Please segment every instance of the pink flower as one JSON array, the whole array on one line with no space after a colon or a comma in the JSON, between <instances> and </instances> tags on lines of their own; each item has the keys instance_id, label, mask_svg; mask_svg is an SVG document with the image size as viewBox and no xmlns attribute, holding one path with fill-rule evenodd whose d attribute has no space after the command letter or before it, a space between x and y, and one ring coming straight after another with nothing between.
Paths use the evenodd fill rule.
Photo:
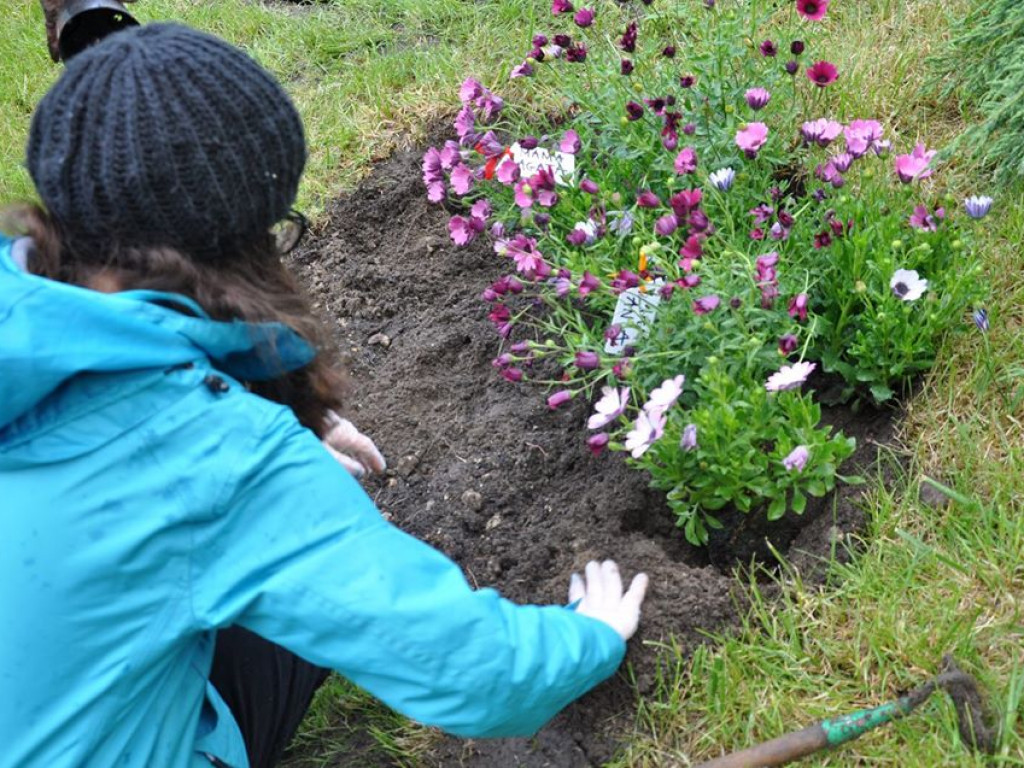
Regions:
<instances>
[{"instance_id":1,"label":"pink flower","mask_svg":"<svg viewBox=\"0 0 1024 768\"><path fill-rule=\"evenodd\" d=\"M808 313L807 311L808 297L806 293L800 293L793 297L789 303L788 312L791 317L797 318L801 322L806 321Z\"/></svg>"},{"instance_id":2,"label":"pink flower","mask_svg":"<svg viewBox=\"0 0 1024 768\"><path fill-rule=\"evenodd\" d=\"M677 174L687 174L694 173L697 168L697 156L694 147L685 147L676 157L674 163L674 168Z\"/></svg>"},{"instance_id":3,"label":"pink flower","mask_svg":"<svg viewBox=\"0 0 1024 768\"><path fill-rule=\"evenodd\" d=\"M600 456L603 451L608 444L610 439L609 435L605 433L599 433L588 438L586 442L588 448L595 457Z\"/></svg>"},{"instance_id":4,"label":"pink flower","mask_svg":"<svg viewBox=\"0 0 1024 768\"><path fill-rule=\"evenodd\" d=\"M802 385L810 374L816 367L815 363L799 362L792 365L784 366L778 371L770 376L765 385L766 391L781 391L796 388Z\"/></svg>"},{"instance_id":5,"label":"pink flower","mask_svg":"<svg viewBox=\"0 0 1024 768\"><path fill-rule=\"evenodd\" d=\"M797 12L807 20L816 21L821 20L826 14L830 0L797 0Z\"/></svg>"},{"instance_id":6,"label":"pink flower","mask_svg":"<svg viewBox=\"0 0 1024 768\"><path fill-rule=\"evenodd\" d=\"M458 143L448 139L440 153L441 166L444 170L449 171L461 160L460 149Z\"/></svg>"},{"instance_id":7,"label":"pink flower","mask_svg":"<svg viewBox=\"0 0 1024 768\"><path fill-rule=\"evenodd\" d=\"M770 99L771 95L769 91L763 88L753 88L746 91L745 98L748 105L753 110L757 111L766 106Z\"/></svg>"},{"instance_id":8,"label":"pink flower","mask_svg":"<svg viewBox=\"0 0 1024 768\"><path fill-rule=\"evenodd\" d=\"M720 298L716 295L712 294L693 301L692 305L693 311L698 315L703 315L708 314L718 307L720 303Z\"/></svg>"},{"instance_id":9,"label":"pink flower","mask_svg":"<svg viewBox=\"0 0 1024 768\"><path fill-rule=\"evenodd\" d=\"M799 445L790 452L782 461L784 467L789 471L796 470L799 474L803 470L809 457L809 452L807 447L803 445Z\"/></svg>"},{"instance_id":10,"label":"pink flower","mask_svg":"<svg viewBox=\"0 0 1024 768\"><path fill-rule=\"evenodd\" d=\"M475 100L483 95L485 89L475 78L469 77L460 85L459 98L464 105Z\"/></svg>"},{"instance_id":11,"label":"pink flower","mask_svg":"<svg viewBox=\"0 0 1024 768\"><path fill-rule=\"evenodd\" d=\"M581 350L576 352L574 360L575 366L581 370L587 371L592 370L596 370L600 365L600 359L597 353L589 350Z\"/></svg>"},{"instance_id":12,"label":"pink flower","mask_svg":"<svg viewBox=\"0 0 1024 768\"><path fill-rule=\"evenodd\" d=\"M554 393L548 397L547 402L549 409L554 410L558 408L571 400L574 394L569 390L562 389Z\"/></svg>"},{"instance_id":13,"label":"pink flower","mask_svg":"<svg viewBox=\"0 0 1024 768\"><path fill-rule=\"evenodd\" d=\"M660 207L661 203L658 197L654 193L649 190L644 190L637 196L637 205L642 208L655 208Z\"/></svg>"},{"instance_id":14,"label":"pink flower","mask_svg":"<svg viewBox=\"0 0 1024 768\"><path fill-rule=\"evenodd\" d=\"M517 368L507 368L500 371L500 375L508 381L513 383L517 383L522 381L524 377L524 374L522 370Z\"/></svg>"},{"instance_id":15,"label":"pink flower","mask_svg":"<svg viewBox=\"0 0 1024 768\"><path fill-rule=\"evenodd\" d=\"M835 81L838 77L838 71L834 64L823 60L815 63L807 69L807 76L814 84L820 87L826 87Z\"/></svg>"},{"instance_id":16,"label":"pink flower","mask_svg":"<svg viewBox=\"0 0 1024 768\"><path fill-rule=\"evenodd\" d=\"M432 203L439 203L444 200L446 193L446 188L444 182L438 181L440 182L432 182L427 185L427 193L428 201Z\"/></svg>"},{"instance_id":17,"label":"pink flower","mask_svg":"<svg viewBox=\"0 0 1024 768\"><path fill-rule=\"evenodd\" d=\"M579 287L579 294L581 297L585 297L591 292L600 288L601 284L598 278L597 278L588 271L585 271L581 280Z\"/></svg>"},{"instance_id":18,"label":"pink flower","mask_svg":"<svg viewBox=\"0 0 1024 768\"><path fill-rule=\"evenodd\" d=\"M678 218L673 214L668 214L658 218L655 224L655 231L658 236L667 236L672 234L678 227Z\"/></svg>"},{"instance_id":19,"label":"pink flower","mask_svg":"<svg viewBox=\"0 0 1024 768\"><path fill-rule=\"evenodd\" d=\"M823 118L803 123L801 128L801 132L804 139L808 144L817 143L820 147L825 147L829 144L843 132L843 127L841 123Z\"/></svg>"},{"instance_id":20,"label":"pink flower","mask_svg":"<svg viewBox=\"0 0 1024 768\"><path fill-rule=\"evenodd\" d=\"M497 166L496 176L499 182L507 186L514 184L520 179L520 168L518 164L510 159L506 159Z\"/></svg>"},{"instance_id":21,"label":"pink flower","mask_svg":"<svg viewBox=\"0 0 1024 768\"><path fill-rule=\"evenodd\" d=\"M490 201L485 198L477 201L471 206L471 217L486 221L492 213Z\"/></svg>"},{"instance_id":22,"label":"pink flower","mask_svg":"<svg viewBox=\"0 0 1024 768\"><path fill-rule=\"evenodd\" d=\"M630 391L629 387L616 388L607 386L602 386L602 396L595 404L594 412L588 420L587 427L592 430L603 428L623 414L628 404Z\"/></svg>"},{"instance_id":23,"label":"pink flower","mask_svg":"<svg viewBox=\"0 0 1024 768\"><path fill-rule=\"evenodd\" d=\"M579 152L581 145L580 137L575 131L570 129L564 133L559 145L560 151L574 155Z\"/></svg>"},{"instance_id":24,"label":"pink flower","mask_svg":"<svg viewBox=\"0 0 1024 768\"><path fill-rule=\"evenodd\" d=\"M574 8L570 0L552 0L552 15L559 15L565 12L572 12Z\"/></svg>"},{"instance_id":25,"label":"pink flower","mask_svg":"<svg viewBox=\"0 0 1024 768\"><path fill-rule=\"evenodd\" d=\"M879 146L882 140L883 132L881 124L874 120L855 120L843 129L848 152L855 157L861 157L870 149Z\"/></svg>"},{"instance_id":26,"label":"pink flower","mask_svg":"<svg viewBox=\"0 0 1024 768\"><path fill-rule=\"evenodd\" d=\"M574 16L574 23L581 28L585 28L591 26L594 20L595 14L593 10L588 8L581 8Z\"/></svg>"},{"instance_id":27,"label":"pink flower","mask_svg":"<svg viewBox=\"0 0 1024 768\"><path fill-rule=\"evenodd\" d=\"M460 139L465 139L473 130L475 126L475 116L472 108L468 106L464 106L457 115L453 125Z\"/></svg>"},{"instance_id":28,"label":"pink flower","mask_svg":"<svg viewBox=\"0 0 1024 768\"><path fill-rule=\"evenodd\" d=\"M504 244L504 252L515 261L518 271L525 274L529 277L546 277L550 272L550 266L544 262L542 253L536 249L537 241L522 234L518 234L510 240L496 244L495 249Z\"/></svg>"},{"instance_id":29,"label":"pink flower","mask_svg":"<svg viewBox=\"0 0 1024 768\"><path fill-rule=\"evenodd\" d=\"M531 64L527 61L523 61L522 63L514 67L511 71L509 80L513 79L532 76L534 74L534 70Z\"/></svg>"},{"instance_id":30,"label":"pink flower","mask_svg":"<svg viewBox=\"0 0 1024 768\"><path fill-rule=\"evenodd\" d=\"M735 137L735 142L740 149L745 153L748 158L752 159L757 156L759 149L765 144L768 134L768 127L763 123L755 122L744 125L737 133Z\"/></svg>"},{"instance_id":31,"label":"pink flower","mask_svg":"<svg viewBox=\"0 0 1024 768\"><path fill-rule=\"evenodd\" d=\"M944 218L945 213L944 208L940 207L935 210L934 215L930 214L926 206L922 205L917 205L909 219L910 226L925 231L936 231L938 228L938 221Z\"/></svg>"},{"instance_id":32,"label":"pink flower","mask_svg":"<svg viewBox=\"0 0 1024 768\"><path fill-rule=\"evenodd\" d=\"M475 239L477 235L484 231L486 227L486 220L473 216L466 218L462 216L456 215L449 220L448 227L451 238L456 245L463 246Z\"/></svg>"},{"instance_id":33,"label":"pink flower","mask_svg":"<svg viewBox=\"0 0 1024 768\"><path fill-rule=\"evenodd\" d=\"M422 162L422 173L424 184L428 186L432 183L443 180L442 165L442 157L440 152L434 147L430 147L424 154Z\"/></svg>"},{"instance_id":34,"label":"pink flower","mask_svg":"<svg viewBox=\"0 0 1024 768\"><path fill-rule=\"evenodd\" d=\"M521 179L515 186L514 198L516 205L523 209L531 207L534 201L533 190L527 179Z\"/></svg>"},{"instance_id":35,"label":"pink flower","mask_svg":"<svg viewBox=\"0 0 1024 768\"><path fill-rule=\"evenodd\" d=\"M467 165L460 163L451 171L450 180L453 190L460 195L464 195L468 193L472 187L473 177L473 172Z\"/></svg>"},{"instance_id":36,"label":"pink flower","mask_svg":"<svg viewBox=\"0 0 1024 768\"><path fill-rule=\"evenodd\" d=\"M652 391L648 400L644 406L644 410L652 413L657 412L664 412L674 404L682 392L685 379L684 375L680 374L674 377L665 380L656 388Z\"/></svg>"},{"instance_id":37,"label":"pink flower","mask_svg":"<svg viewBox=\"0 0 1024 768\"><path fill-rule=\"evenodd\" d=\"M625 449L630 450L633 458L638 460L664 433L666 418L663 411L648 412L645 408L639 415L634 427L626 436Z\"/></svg>"},{"instance_id":38,"label":"pink flower","mask_svg":"<svg viewBox=\"0 0 1024 768\"><path fill-rule=\"evenodd\" d=\"M911 154L896 156L894 163L896 171L901 182L907 183L930 176L933 172L929 165L936 152L935 150L927 150L924 144L918 143Z\"/></svg>"}]
</instances>

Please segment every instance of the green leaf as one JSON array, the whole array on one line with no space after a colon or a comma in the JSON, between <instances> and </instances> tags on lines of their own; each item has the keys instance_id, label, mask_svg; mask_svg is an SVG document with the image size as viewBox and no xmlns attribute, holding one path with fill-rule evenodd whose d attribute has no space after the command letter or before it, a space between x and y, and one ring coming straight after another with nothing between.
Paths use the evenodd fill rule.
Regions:
<instances>
[{"instance_id":1,"label":"green leaf","mask_svg":"<svg viewBox=\"0 0 1024 768\"><path fill-rule=\"evenodd\" d=\"M806 497L798 490L794 488L792 502L792 508L794 512L802 515L806 508Z\"/></svg>"},{"instance_id":2,"label":"green leaf","mask_svg":"<svg viewBox=\"0 0 1024 768\"><path fill-rule=\"evenodd\" d=\"M837 474L836 477L839 481L849 485L862 485L866 483L866 479L862 476L858 475L849 475L849 476Z\"/></svg>"},{"instance_id":3,"label":"green leaf","mask_svg":"<svg viewBox=\"0 0 1024 768\"><path fill-rule=\"evenodd\" d=\"M870 389L872 396L879 403L886 401L892 397L894 393L892 389L883 383L876 383L871 386Z\"/></svg>"},{"instance_id":4,"label":"green leaf","mask_svg":"<svg viewBox=\"0 0 1024 768\"><path fill-rule=\"evenodd\" d=\"M767 514L768 520L773 521L777 520L784 516L786 511L786 500L785 493L773 499L769 506Z\"/></svg>"}]
</instances>

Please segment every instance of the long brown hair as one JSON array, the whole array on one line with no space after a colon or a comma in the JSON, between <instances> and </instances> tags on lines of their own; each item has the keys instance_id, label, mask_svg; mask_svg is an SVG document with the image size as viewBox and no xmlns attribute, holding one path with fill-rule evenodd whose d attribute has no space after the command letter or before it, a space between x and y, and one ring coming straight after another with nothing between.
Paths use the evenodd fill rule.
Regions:
<instances>
[{"instance_id":1,"label":"long brown hair","mask_svg":"<svg viewBox=\"0 0 1024 768\"><path fill-rule=\"evenodd\" d=\"M55 280L92 288L109 277L120 290L147 289L181 294L194 300L215 320L276 321L288 326L317 349L317 357L305 367L266 382L246 382L252 392L291 408L301 423L322 437L327 428L325 421L327 409L339 410L346 380L334 366L335 357L321 325L313 315L305 296L284 264L273 233L267 232L233 249L230 256L208 261L193 258L171 247L124 247L109 243L101 247L76 243L62 234L58 224L36 205L11 208L4 219L12 229L33 239L35 247L28 264L29 272Z\"/></svg>"}]
</instances>

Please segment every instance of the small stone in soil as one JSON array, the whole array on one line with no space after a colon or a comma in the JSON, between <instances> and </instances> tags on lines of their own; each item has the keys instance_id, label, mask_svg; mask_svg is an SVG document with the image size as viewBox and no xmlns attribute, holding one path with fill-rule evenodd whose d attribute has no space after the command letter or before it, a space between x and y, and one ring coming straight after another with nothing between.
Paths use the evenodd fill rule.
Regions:
<instances>
[{"instance_id":1,"label":"small stone in soil","mask_svg":"<svg viewBox=\"0 0 1024 768\"><path fill-rule=\"evenodd\" d=\"M415 469L420 461L418 456L414 454L410 454L401 458L398 463L396 469L397 474L407 478Z\"/></svg>"},{"instance_id":2,"label":"small stone in soil","mask_svg":"<svg viewBox=\"0 0 1024 768\"><path fill-rule=\"evenodd\" d=\"M461 497L463 504L474 511L479 511L483 505L483 499L481 493L471 489L464 492Z\"/></svg>"},{"instance_id":3,"label":"small stone in soil","mask_svg":"<svg viewBox=\"0 0 1024 768\"><path fill-rule=\"evenodd\" d=\"M391 343L391 338L387 335L383 333L376 333L371 335L367 341L367 345L380 346L386 348L390 347Z\"/></svg>"},{"instance_id":4,"label":"small stone in soil","mask_svg":"<svg viewBox=\"0 0 1024 768\"><path fill-rule=\"evenodd\" d=\"M502 518L500 514L496 513L486 522L485 529L489 531L492 530L501 524Z\"/></svg>"}]
</instances>

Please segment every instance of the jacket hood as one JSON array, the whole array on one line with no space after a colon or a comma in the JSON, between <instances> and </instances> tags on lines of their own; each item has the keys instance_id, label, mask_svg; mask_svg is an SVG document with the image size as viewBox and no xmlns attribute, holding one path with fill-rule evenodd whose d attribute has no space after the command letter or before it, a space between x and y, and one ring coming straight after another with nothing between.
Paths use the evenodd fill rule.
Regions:
<instances>
[{"instance_id":1,"label":"jacket hood","mask_svg":"<svg viewBox=\"0 0 1024 768\"><path fill-rule=\"evenodd\" d=\"M208 359L220 371L243 382L271 379L308 364L315 357L315 349L290 329L279 323L218 322L211 320L197 304L184 296L148 291L131 291L109 295L27 274L19 269L10 255L11 241L0 235L0 431L43 401L63 384L81 373L137 372L167 368Z\"/></svg>"}]
</instances>

